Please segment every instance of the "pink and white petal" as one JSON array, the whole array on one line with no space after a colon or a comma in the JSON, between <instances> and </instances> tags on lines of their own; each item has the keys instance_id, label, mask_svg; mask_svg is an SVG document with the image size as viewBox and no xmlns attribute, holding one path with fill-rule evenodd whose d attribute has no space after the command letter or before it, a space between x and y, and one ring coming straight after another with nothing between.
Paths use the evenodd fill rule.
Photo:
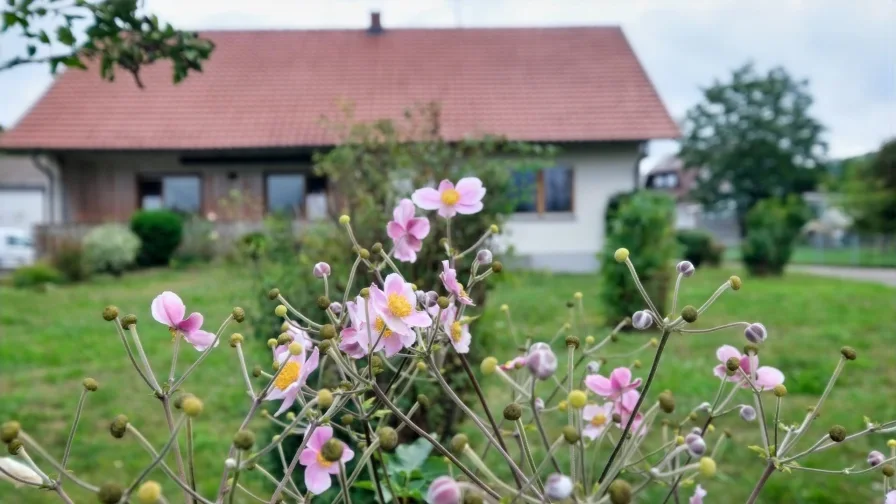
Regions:
<instances>
[{"instance_id":1,"label":"pink and white petal","mask_svg":"<svg viewBox=\"0 0 896 504\"><path fill-rule=\"evenodd\" d=\"M743 355L740 360L740 367L745 373L749 375L752 371L758 367L758 356L751 356Z\"/></svg>"},{"instance_id":2,"label":"pink and white petal","mask_svg":"<svg viewBox=\"0 0 896 504\"><path fill-rule=\"evenodd\" d=\"M596 394L603 397L609 397L614 393L610 380L601 375L596 374L587 376L584 381L585 385Z\"/></svg>"},{"instance_id":3,"label":"pink and white petal","mask_svg":"<svg viewBox=\"0 0 896 504\"><path fill-rule=\"evenodd\" d=\"M631 381L632 375L631 370L625 367L617 367L611 372L610 377L611 386L615 392L621 391L627 388Z\"/></svg>"},{"instance_id":4,"label":"pink and white petal","mask_svg":"<svg viewBox=\"0 0 896 504\"><path fill-rule=\"evenodd\" d=\"M378 286L374 285L370 287L370 305L371 314L382 314L387 311L387 296Z\"/></svg>"},{"instance_id":5,"label":"pink and white petal","mask_svg":"<svg viewBox=\"0 0 896 504\"><path fill-rule=\"evenodd\" d=\"M390 221L387 225L387 234L390 238L394 240L398 240L402 239L406 234L407 236L407 231L402 225L395 221Z\"/></svg>"},{"instance_id":6,"label":"pink and white petal","mask_svg":"<svg viewBox=\"0 0 896 504\"><path fill-rule=\"evenodd\" d=\"M439 184L437 189L440 194L446 191L451 189L455 189L454 185L450 180L444 179Z\"/></svg>"},{"instance_id":7,"label":"pink and white petal","mask_svg":"<svg viewBox=\"0 0 896 504\"><path fill-rule=\"evenodd\" d=\"M435 189L426 187L416 190L412 195L411 199L416 206L424 210L434 210L439 209L442 205L441 196L440 192Z\"/></svg>"},{"instance_id":8,"label":"pink and white petal","mask_svg":"<svg viewBox=\"0 0 896 504\"><path fill-rule=\"evenodd\" d=\"M304 479L306 487L310 492L316 495L320 494L329 489L332 483L330 474L322 467L318 464L317 464L306 467Z\"/></svg>"},{"instance_id":9,"label":"pink and white petal","mask_svg":"<svg viewBox=\"0 0 896 504\"><path fill-rule=\"evenodd\" d=\"M187 333L199 330L203 323L204 318L201 314L197 312L193 312L189 317L177 324L177 328Z\"/></svg>"},{"instance_id":10,"label":"pink and white petal","mask_svg":"<svg viewBox=\"0 0 896 504\"><path fill-rule=\"evenodd\" d=\"M311 355L301 367L300 374L298 381L298 385L300 386L304 385L309 375L316 370L319 364L319 350L316 346L311 354Z\"/></svg>"},{"instance_id":11,"label":"pink and white petal","mask_svg":"<svg viewBox=\"0 0 896 504\"><path fill-rule=\"evenodd\" d=\"M896 490L891 490L893 491L888 492L885 497L885 504L896 504Z\"/></svg>"},{"instance_id":12,"label":"pink and white petal","mask_svg":"<svg viewBox=\"0 0 896 504\"><path fill-rule=\"evenodd\" d=\"M582 435L589 440L593 440L599 437L603 429L590 424L587 424L582 431Z\"/></svg>"},{"instance_id":13,"label":"pink and white petal","mask_svg":"<svg viewBox=\"0 0 896 504\"><path fill-rule=\"evenodd\" d=\"M151 311L153 318L157 321L170 327L176 327L178 323L182 321L185 313L185 307L180 297L176 294L170 291L165 291L154 298L151 304Z\"/></svg>"},{"instance_id":14,"label":"pink and white petal","mask_svg":"<svg viewBox=\"0 0 896 504\"><path fill-rule=\"evenodd\" d=\"M417 300L415 292L410 283L403 283L402 288L401 294L408 302L412 307L417 305Z\"/></svg>"},{"instance_id":15,"label":"pink and white petal","mask_svg":"<svg viewBox=\"0 0 896 504\"><path fill-rule=\"evenodd\" d=\"M385 337L382 338L383 342L383 347L386 357L391 357L393 356L404 348L404 346L399 338L398 338L393 334L392 336L387 338Z\"/></svg>"},{"instance_id":16,"label":"pink and white petal","mask_svg":"<svg viewBox=\"0 0 896 504\"><path fill-rule=\"evenodd\" d=\"M617 403L621 410L621 413L629 413L634 410L638 400L639 400L640 394L633 390L628 390L621 395L617 402Z\"/></svg>"},{"instance_id":17,"label":"pink and white petal","mask_svg":"<svg viewBox=\"0 0 896 504\"><path fill-rule=\"evenodd\" d=\"M486 189L484 188L480 179L475 177L466 177L459 180L456 186L456 189L460 195L460 199L459 203L462 205L468 205L480 202L486 193Z\"/></svg>"},{"instance_id":18,"label":"pink and white petal","mask_svg":"<svg viewBox=\"0 0 896 504\"><path fill-rule=\"evenodd\" d=\"M454 206L456 212L465 215L469 215L477 213L481 211L484 206L482 202L476 202L471 204L459 203Z\"/></svg>"},{"instance_id":19,"label":"pink and white petal","mask_svg":"<svg viewBox=\"0 0 896 504\"><path fill-rule=\"evenodd\" d=\"M317 463L317 458L318 452L310 448L304 448L300 454L299 463L305 466L309 466L313 465Z\"/></svg>"},{"instance_id":20,"label":"pink and white petal","mask_svg":"<svg viewBox=\"0 0 896 504\"><path fill-rule=\"evenodd\" d=\"M452 343L457 353L462 354L468 353L471 341L471 336L469 332L464 331L461 336L460 340L456 342L452 339Z\"/></svg>"},{"instance_id":21,"label":"pink and white petal","mask_svg":"<svg viewBox=\"0 0 896 504\"><path fill-rule=\"evenodd\" d=\"M427 313L422 311L417 311L415 310L408 316L402 319L404 323L408 326L413 327L431 327L433 322ZM404 332L409 332L407 331L401 331Z\"/></svg>"},{"instance_id":22,"label":"pink and white petal","mask_svg":"<svg viewBox=\"0 0 896 504\"><path fill-rule=\"evenodd\" d=\"M399 274L393 273L387 276L384 282L384 288L383 290L387 299L389 295L397 294L402 295L406 284Z\"/></svg>"},{"instance_id":23,"label":"pink and white petal","mask_svg":"<svg viewBox=\"0 0 896 504\"><path fill-rule=\"evenodd\" d=\"M755 384L763 390L770 390L776 386L784 383L785 378L782 372L776 368L768 366L762 366L757 369Z\"/></svg>"},{"instance_id":24,"label":"pink and white petal","mask_svg":"<svg viewBox=\"0 0 896 504\"><path fill-rule=\"evenodd\" d=\"M723 379L728 379L726 366L722 364L719 364L713 368L713 374L717 377Z\"/></svg>"},{"instance_id":25,"label":"pink and white petal","mask_svg":"<svg viewBox=\"0 0 896 504\"><path fill-rule=\"evenodd\" d=\"M206 331L198 330L184 334L184 338L198 351L203 351L213 344L216 346L220 343L220 339L216 341L216 335Z\"/></svg>"},{"instance_id":26,"label":"pink and white petal","mask_svg":"<svg viewBox=\"0 0 896 504\"><path fill-rule=\"evenodd\" d=\"M451 218L455 216L457 212L454 206L451 206L442 204L438 209L438 215L444 218Z\"/></svg>"},{"instance_id":27,"label":"pink and white petal","mask_svg":"<svg viewBox=\"0 0 896 504\"><path fill-rule=\"evenodd\" d=\"M319 426L312 431L311 436L306 445L311 448L319 452L324 444L333 437L333 430L331 426Z\"/></svg>"},{"instance_id":28,"label":"pink and white petal","mask_svg":"<svg viewBox=\"0 0 896 504\"><path fill-rule=\"evenodd\" d=\"M412 331L407 333L393 333L393 337L397 337L401 342L404 347L411 347L416 341L416 334Z\"/></svg>"},{"instance_id":29,"label":"pink and white petal","mask_svg":"<svg viewBox=\"0 0 896 504\"><path fill-rule=\"evenodd\" d=\"M628 386L629 389L636 389L640 386L642 382L641 378L636 378L630 382Z\"/></svg>"},{"instance_id":30,"label":"pink and white petal","mask_svg":"<svg viewBox=\"0 0 896 504\"><path fill-rule=\"evenodd\" d=\"M294 403L296 399L298 388L291 385L284 392L284 397L280 407L274 415L275 417L280 415L284 412L288 410ZM293 391L289 392L292 387Z\"/></svg>"},{"instance_id":31,"label":"pink and white petal","mask_svg":"<svg viewBox=\"0 0 896 504\"><path fill-rule=\"evenodd\" d=\"M264 399L270 401L283 399L285 396L285 392L276 387L272 387Z\"/></svg>"},{"instance_id":32,"label":"pink and white petal","mask_svg":"<svg viewBox=\"0 0 896 504\"><path fill-rule=\"evenodd\" d=\"M407 238L403 238L395 242L395 246L393 254L396 259L403 262L410 262L412 263L416 261L417 255L413 248L409 245Z\"/></svg>"},{"instance_id":33,"label":"pink and white petal","mask_svg":"<svg viewBox=\"0 0 896 504\"><path fill-rule=\"evenodd\" d=\"M420 240L424 239L430 233L430 220L424 217L419 217L410 220L406 227L407 233Z\"/></svg>"},{"instance_id":34,"label":"pink and white petal","mask_svg":"<svg viewBox=\"0 0 896 504\"><path fill-rule=\"evenodd\" d=\"M355 454L353 450L346 445L344 445L343 455L342 456L340 460L344 463L349 461L353 459Z\"/></svg>"},{"instance_id":35,"label":"pink and white petal","mask_svg":"<svg viewBox=\"0 0 896 504\"><path fill-rule=\"evenodd\" d=\"M394 316L388 311L380 312L380 316L383 320L388 328L395 332L402 333L406 333L410 331L408 326L403 319ZM373 339L375 340L378 334L374 334Z\"/></svg>"},{"instance_id":36,"label":"pink and white petal","mask_svg":"<svg viewBox=\"0 0 896 504\"><path fill-rule=\"evenodd\" d=\"M409 221L414 218L415 212L415 208L413 202L409 199L405 198L400 201L393 211L393 216L395 221L405 227L406 227Z\"/></svg>"},{"instance_id":37,"label":"pink and white petal","mask_svg":"<svg viewBox=\"0 0 896 504\"><path fill-rule=\"evenodd\" d=\"M582 416L584 420L589 422L598 414L603 414L603 409L599 406L595 404L587 404L582 411Z\"/></svg>"},{"instance_id":38,"label":"pink and white petal","mask_svg":"<svg viewBox=\"0 0 896 504\"><path fill-rule=\"evenodd\" d=\"M724 365L729 359L733 357L739 359L743 356L738 349L730 345L723 345L717 349L716 354L718 360Z\"/></svg>"}]
</instances>

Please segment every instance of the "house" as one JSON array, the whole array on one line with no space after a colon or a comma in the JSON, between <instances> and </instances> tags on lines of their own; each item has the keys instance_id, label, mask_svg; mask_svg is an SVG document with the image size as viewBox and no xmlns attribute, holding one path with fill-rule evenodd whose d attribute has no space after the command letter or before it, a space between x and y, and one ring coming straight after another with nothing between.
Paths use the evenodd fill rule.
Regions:
<instances>
[{"instance_id":1,"label":"house","mask_svg":"<svg viewBox=\"0 0 896 504\"><path fill-rule=\"evenodd\" d=\"M659 162L646 175L644 183L645 188L664 192L672 196L676 202L675 229L693 229L697 227L701 208L699 204L693 202L689 196L697 181L697 173L693 170L684 170L682 161L675 156L667 156Z\"/></svg>"},{"instance_id":2,"label":"house","mask_svg":"<svg viewBox=\"0 0 896 504\"><path fill-rule=\"evenodd\" d=\"M28 156L8 156L0 154L0 228L17 228L31 232L34 226L47 222L53 209L49 207L50 200L48 193L50 189L48 176L41 168L36 160Z\"/></svg>"},{"instance_id":3,"label":"house","mask_svg":"<svg viewBox=\"0 0 896 504\"><path fill-rule=\"evenodd\" d=\"M260 219L265 212L293 208L297 218L309 218L326 195L327 183L310 172L311 152L331 146L338 140L319 123L322 116L338 117L340 99L354 102L356 120L399 118L404 109L417 103L440 102L442 134L450 140L488 133L523 141L555 143L564 149L555 168L534 175L532 205L521 205L507 226L509 242L526 265L561 270L594 270L603 240L603 217L608 196L637 187L637 168L649 139L678 137L678 131L619 27L443 29L383 29L375 12L368 30L211 31L202 34L215 42L216 49L203 71L174 86L169 66L159 63L141 71L143 90L124 74L111 83L101 82L97 71L66 71L28 114L0 140L0 150L41 155L52 161L53 181L61 187L59 220L67 224L125 220L138 208L170 207L189 212L213 212L226 221L218 202L235 192L260 204L242 210L241 218Z\"/></svg>"}]
</instances>

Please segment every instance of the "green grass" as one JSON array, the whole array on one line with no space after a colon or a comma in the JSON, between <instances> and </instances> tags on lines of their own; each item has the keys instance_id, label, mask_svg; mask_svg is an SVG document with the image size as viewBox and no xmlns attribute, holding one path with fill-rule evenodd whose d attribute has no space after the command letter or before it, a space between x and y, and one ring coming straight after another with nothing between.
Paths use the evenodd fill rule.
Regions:
<instances>
[{"instance_id":1,"label":"green grass","mask_svg":"<svg viewBox=\"0 0 896 504\"><path fill-rule=\"evenodd\" d=\"M843 344L857 348L859 360L850 362L813 427L800 444L807 447L835 424L843 424L850 432L863 429L863 414L880 421L896 418L896 402L892 401L896 377L892 363L896 333L896 290L876 285L790 274L783 278L756 279L745 277L741 291L725 293L697 323L696 327L710 327L732 321L762 321L769 329L769 338L761 350L761 362L784 370L788 392L781 415L786 422L801 421L806 409L821 393L836 364ZM584 292L585 326L578 335L592 334L599 338L609 333L598 311L597 276L521 274L500 285L490 300L490 309L478 329L490 351L501 360L515 356L516 341L497 306L508 303L518 339L550 340L566 319L566 303L576 291ZM665 351L650 397L668 388L674 392L678 407L670 418L679 421L697 404L714 399L719 382L712 374L716 348L725 343L740 347L746 342L740 330L730 329L716 333L673 337ZM818 503L867 502L880 500L881 489L872 490L872 485L881 483L879 473L847 477L801 472L773 475L759 502ZM709 492L708 502L744 502L765 464L746 446L761 444L757 423L747 424L735 414L718 420L720 429L708 438L710 447L724 427L735 434L719 462L720 473L712 480L700 481ZM887 452L886 435L873 435L801 461L812 467L839 469L855 465L864 469L867 452L872 448ZM693 277L684 281L680 304L700 305L731 273L703 268ZM627 332L594 358L627 352L660 334L653 332ZM509 399L510 390L495 377L485 378L488 397L498 415ZM645 379L654 354L652 348L635 357L608 360L604 373L617 366L629 366L636 357L644 366L634 374ZM548 420L553 437L566 421L566 413L554 412ZM491 456L489 465L499 471L506 467L498 456ZM665 494L662 490L651 492L645 502L659 502ZM775 399L769 395L764 404L771 416ZM560 357L560 378L565 374L566 357ZM748 393L739 394L740 402L753 403ZM554 385L542 385L539 395L546 395ZM530 434L530 443L541 444L534 432ZM555 347L561 355L564 347L559 339ZM567 461L565 448L559 457Z\"/></svg>"},{"instance_id":2,"label":"green grass","mask_svg":"<svg viewBox=\"0 0 896 504\"><path fill-rule=\"evenodd\" d=\"M841 266L876 267L889 267L896 268L896 252L867 246L859 247L848 246L843 248L822 248L807 246L798 246L794 251L791 263L796 264ZM740 261L740 251L738 247L729 247L725 253L725 260Z\"/></svg>"}]
</instances>

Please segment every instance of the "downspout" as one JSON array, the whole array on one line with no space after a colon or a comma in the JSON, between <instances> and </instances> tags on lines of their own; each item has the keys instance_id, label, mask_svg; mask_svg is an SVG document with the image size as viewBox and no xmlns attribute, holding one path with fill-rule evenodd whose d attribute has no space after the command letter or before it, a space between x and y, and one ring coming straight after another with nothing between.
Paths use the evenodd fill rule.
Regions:
<instances>
[{"instance_id":1,"label":"downspout","mask_svg":"<svg viewBox=\"0 0 896 504\"><path fill-rule=\"evenodd\" d=\"M31 157L32 162L37 169L46 176L48 180L49 210L49 223L54 224L56 223L56 188L58 183L58 170L46 164L41 156L34 153Z\"/></svg>"},{"instance_id":2,"label":"downspout","mask_svg":"<svg viewBox=\"0 0 896 504\"><path fill-rule=\"evenodd\" d=\"M640 163L647 157L648 153L647 141L643 141L638 143L638 155L634 164L633 171L634 181L633 192L636 192L640 190Z\"/></svg>"}]
</instances>

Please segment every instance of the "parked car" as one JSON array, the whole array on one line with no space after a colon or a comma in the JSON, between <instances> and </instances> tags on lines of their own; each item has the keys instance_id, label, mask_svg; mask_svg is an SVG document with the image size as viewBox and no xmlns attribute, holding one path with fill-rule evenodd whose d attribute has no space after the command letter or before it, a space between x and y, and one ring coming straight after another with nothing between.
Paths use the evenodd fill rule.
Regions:
<instances>
[{"instance_id":1,"label":"parked car","mask_svg":"<svg viewBox=\"0 0 896 504\"><path fill-rule=\"evenodd\" d=\"M36 254L33 241L28 232L18 228L14 228L0 227L0 269L12 269L31 264L34 262Z\"/></svg>"}]
</instances>

